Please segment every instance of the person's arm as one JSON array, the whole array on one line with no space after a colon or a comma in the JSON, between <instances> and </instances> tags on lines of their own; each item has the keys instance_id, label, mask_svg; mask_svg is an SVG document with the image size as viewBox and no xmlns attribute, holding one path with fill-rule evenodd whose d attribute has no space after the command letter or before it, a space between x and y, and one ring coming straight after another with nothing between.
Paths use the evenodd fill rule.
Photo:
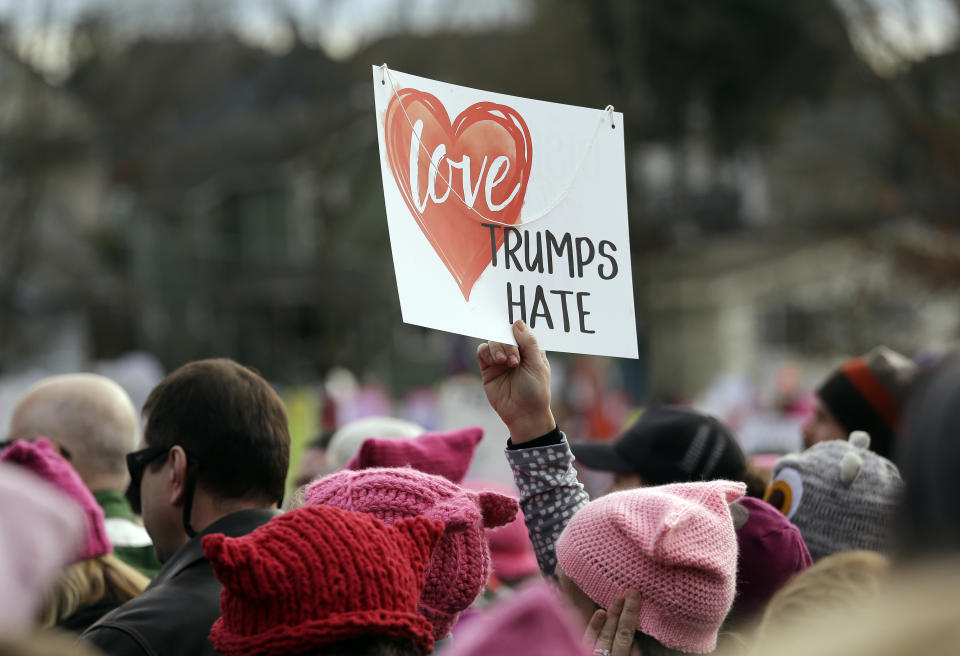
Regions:
<instances>
[{"instance_id":1,"label":"person's arm","mask_svg":"<svg viewBox=\"0 0 960 656\"><path fill-rule=\"evenodd\" d=\"M545 353L540 350L532 333L521 320L513 325L517 346L491 342L481 344L477 351L485 393L491 405L507 426L510 435L506 452L520 495L520 503L541 571L547 576L552 576L556 567L555 544L570 518L589 501L573 467L573 456L563 435L558 429L550 408L550 368Z\"/></svg>"},{"instance_id":2,"label":"person's arm","mask_svg":"<svg viewBox=\"0 0 960 656\"><path fill-rule=\"evenodd\" d=\"M520 501L529 535L542 573L546 576L553 576L556 566L555 545L565 527L574 514L589 502L588 495L578 480L576 472L572 465L574 458L562 433L556 428L554 432L535 442L535 446L524 448L509 444L505 453L513 472L515 482L520 492Z\"/></svg>"}]
</instances>

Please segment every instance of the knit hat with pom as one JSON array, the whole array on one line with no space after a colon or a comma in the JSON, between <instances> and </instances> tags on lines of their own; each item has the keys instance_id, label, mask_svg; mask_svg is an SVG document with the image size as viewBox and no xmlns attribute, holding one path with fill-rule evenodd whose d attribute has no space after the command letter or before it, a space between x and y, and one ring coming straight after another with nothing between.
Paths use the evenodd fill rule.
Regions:
<instances>
[{"instance_id":1,"label":"knit hat with pom","mask_svg":"<svg viewBox=\"0 0 960 656\"><path fill-rule=\"evenodd\" d=\"M71 563L112 553L113 547L107 536L103 511L78 474L64 457L60 455L46 438L40 437L32 442L18 440L0 454L0 460L24 467L69 496L81 509L86 521L86 535Z\"/></svg>"},{"instance_id":2,"label":"knit hat with pom","mask_svg":"<svg viewBox=\"0 0 960 656\"><path fill-rule=\"evenodd\" d=\"M765 500L778 509L799 528L814 561L836 552L860 549L889 553L891 545L891 526L903 488L903 482L896 466L890 461L869 450L871 436L861 431L854 431L848 441L837 440L818 443L799 454L791 454L778 459L773 468L773 479L765 495Z\"/></svg>"},{"instance_id":3,"label":"knit hat with pom","mask_svg":"<svg viewBox=\"0 0 960 656\"><path fill-rule=\"evenodd\" d=\"M226 656L299 654L359 636L373 634L411 640L429 653L434 648L430 624L417 613L417 603L423 588L425 567L443 532L444 524L421 517L403 520L390 527L372 516L328 507L304 507L280 515L243 537L229 538L220 533L203 537L203 550L223 588L220 603L222 616L212 626L209 638L218 652Z\"/></svg>"},{"instance_id":4,"label":"knit hat with pom","mask_svg":"<svg viewBox=\"0 0 960 656\"><path fill-rule=\"evenodd\" d=\"M370 438L363 442L359 450L344 467L347 469L358 470L376 467L398 467L409 466L419 471L444 477L457 484L462 482L468 470L476 448L483 436L483 428L474 427L454 431L425 433L412 439Z\"/></svg>"},{"instance_id":5,"label":"knit hat with pom","mask_svg":"<svg viewBox=\"0 0 960 656\"><path fill-rule=\"evenodd\" d=\"M892 457L894 438L900 420L901 410L917 370L913 362L904 356L884 346L878 346L865 355L847 360L828 377L817 390L817 395L847 433L854 431L867 431L872 437L872 450L885 457Z\"/></svg>"},{"instance_id":6,"label":"knit hat with pom","mask_svg":"<svg viewBox=\"0 0 960 656\"><path fill-rule=\"evenodd\" d=\"M737 540L728 504L745 495L744 483L717 480L708 482L674 484L613 493L592 502L576 513L561 535L556 546L558 562L564 573L589 597L603 608L608 608L616 596L626 596L628 589L638 589L641 599L637 628L669 648L687 652L706 653L715 650L718 632L734 600L737 563Z\"/></svg>"},{"instance_id":7,"label":"knit hat with pom","mask_svg":"<svg viewBox=\"0 0 960 656\"><path fill-rule=\"evenodd\" d=\"M305 492L306 505L328 505L353 511L369 513L388 524L419 515L444 522L446 531L427 568L426 583L420 602L419 611L433 626L435 639L441 639L447 636L459 613L469 607L481 593L489 577L490 560L483 529L506 525L516 517L518 505L515 499L493 492L475 492L464 489L441 477L423 473L410 468L376 468L357 471L343 470L312 483Z\"/></svg>"}]
</instances>

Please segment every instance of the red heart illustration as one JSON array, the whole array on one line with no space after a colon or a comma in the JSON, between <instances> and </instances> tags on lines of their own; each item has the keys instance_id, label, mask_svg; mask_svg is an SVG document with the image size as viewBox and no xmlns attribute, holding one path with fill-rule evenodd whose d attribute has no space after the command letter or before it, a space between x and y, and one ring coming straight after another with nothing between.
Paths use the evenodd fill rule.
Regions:
<instances>
[{"instance_id":1,"label":"red heart illustration","mask_svg":"<svg viewBox=\"0 0 960 656\"><path fill-rule=\"evenodd\" d=\"M530 132L519 113L508 106L486 102L477 103L460 113L452 124L442 103L432 94L408 88L395 93L388 106L384 124L388 161L394 178L407 205L422 231L450 272L467 302L474 284L491 262L492 254L502 246L504 230L497 230L492 244L490 230L482 223L517 224L522 207L531 169L532 147ZM418 140L414 135L415 129L420 130Z\"/></svg>"}]
</instances>

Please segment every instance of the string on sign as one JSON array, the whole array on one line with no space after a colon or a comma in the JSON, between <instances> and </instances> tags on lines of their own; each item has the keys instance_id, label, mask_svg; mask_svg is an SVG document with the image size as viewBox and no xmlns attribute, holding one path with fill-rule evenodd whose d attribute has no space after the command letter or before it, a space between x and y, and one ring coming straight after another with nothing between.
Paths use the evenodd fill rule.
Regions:
<instances>
[{"instance_id":1,"label":"string on sign","mask_svg":"<svg viewBox=\"0 0 960 656\"><path fill-rule=\"evenodd\" d=\"M569 183L548 208L537 216L515 223L502 222L486 217L469 204L465 200L456 190L432 160L431 154L415 131L413 122L407 113L405 105L399 95L399 89L392 76L389 67L385 62L379 69L381 74L381 84L385 85L389 81L393 95L396 99L411 130L411 134L416 138L420 148L426 156L430 166L439 178L447 185L450 192L471 212L475 214L485 223L506 227L519 227L533 223L542 219L554 211L567 197L579 178L596 142L601 129L608 118L611 129L615 129L614 105L609 105L602 111L596 127L587 148L576 169Z\"/></svg>"}]
</instances>

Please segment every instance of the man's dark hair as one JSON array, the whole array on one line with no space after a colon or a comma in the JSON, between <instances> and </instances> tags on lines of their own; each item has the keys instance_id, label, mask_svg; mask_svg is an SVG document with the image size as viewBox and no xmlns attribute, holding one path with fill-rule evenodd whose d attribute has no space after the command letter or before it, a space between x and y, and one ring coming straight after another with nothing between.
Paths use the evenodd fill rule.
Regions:
<instances>
[{"instance_id":1,"label":"man's dark hair","mask_svg":"<svg viewBox=\"0 0 960 656\"><path fill-rule=\"evenodd\" d=\"M172 372L152 390L143 407L146 424L144 435L147 446L158 447L180 446L188 453L188 461L199 461L197 483L210 493L226 499L262 498L266 501L277 502L282 499L289 462L290 435L284 404L270 385L254 371L228 359L208 359L189 363ZM162 461L153 463L154 468L162 466Z\"/></svg>"}]
</instances>

